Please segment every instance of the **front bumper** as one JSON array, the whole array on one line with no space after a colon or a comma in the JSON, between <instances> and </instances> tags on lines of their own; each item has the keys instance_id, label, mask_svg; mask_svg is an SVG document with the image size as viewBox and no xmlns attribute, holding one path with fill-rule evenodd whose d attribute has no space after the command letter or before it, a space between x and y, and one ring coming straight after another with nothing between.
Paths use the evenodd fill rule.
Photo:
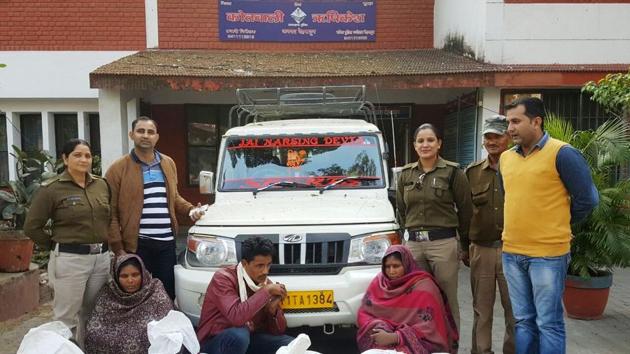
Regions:
<instances>
[{"instance_id":1,"label":"front bumper","mask_svg":"<svg viewBox=\"0 0 630 354\"><path fill-rule=\"evenodd\" d=\"M355 324L357 312L360 306L365 291L372 280L380 271L380 265L368 266L345 267L339 274L331 275L313 275L269 276L272 280L286 285L288 291L327 290L334 290L335 309L313 312L301 310L284 314L289 327L308 326L321 326L325 324ZM201 309L206 290L215 271L210 269L188 269L179 264L175 268L176 297L179 307L192 321L195 325L198 323Z\"/></svg>"}]
</instances>

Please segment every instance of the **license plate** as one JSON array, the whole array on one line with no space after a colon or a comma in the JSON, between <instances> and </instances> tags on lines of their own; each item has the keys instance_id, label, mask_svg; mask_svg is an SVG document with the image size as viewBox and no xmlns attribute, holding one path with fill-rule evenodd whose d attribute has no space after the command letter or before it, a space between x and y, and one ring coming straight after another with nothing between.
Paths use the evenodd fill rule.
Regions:
<instances>
[{"instance_id":1,"label":"license plate","mask_svg":"<svg viewBox=\"0 0 630 354\"><path fill-rule=\"evenodd\" d=\"M307 309L328 308L332 308L334 305L334 296L332 290L317 290L313 291L288 291L287 296L282 303L282 309Z\"/></svg>"}]
</instances>

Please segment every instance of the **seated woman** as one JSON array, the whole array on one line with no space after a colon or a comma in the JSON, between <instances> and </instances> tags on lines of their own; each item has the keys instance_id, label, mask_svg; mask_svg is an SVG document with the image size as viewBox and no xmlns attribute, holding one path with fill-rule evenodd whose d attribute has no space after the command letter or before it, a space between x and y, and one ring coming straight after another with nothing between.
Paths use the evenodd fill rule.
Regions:
<instances>
[{"instance_id":1,"label":"seated woman","mask_svg":"<svg viewBox=\"0 0 630 354\"><path fill-rule=\"evenodd\" d=\"M386 252L382 261L382 272L372 281L367 290L358 313L358 321L357 343L361 352L371 349L394 349L400 352L415 354L439 352L457 353L456 343L458 339L458 334L454 320L447 304L447 300L430 274L417 268L411 252L405 246L393 245Z\"/></svg>"},{"instance_id":2,"label":"seated woman","mask_svg":"<svg viewBox=\"0 0 630 354\"><path fill-rule=\"evenodd\" d=\"M173 304L159 279L152 277L145 267L140 257L134 254L126 254L115 259L111 271L111 280L100 291L97 296L94 309L87 321L85 343L86 353L147 353L150 344L147 333L147 324L153 320L159 320L166 316L173 308Z\"/></svg>"}]
</instances>

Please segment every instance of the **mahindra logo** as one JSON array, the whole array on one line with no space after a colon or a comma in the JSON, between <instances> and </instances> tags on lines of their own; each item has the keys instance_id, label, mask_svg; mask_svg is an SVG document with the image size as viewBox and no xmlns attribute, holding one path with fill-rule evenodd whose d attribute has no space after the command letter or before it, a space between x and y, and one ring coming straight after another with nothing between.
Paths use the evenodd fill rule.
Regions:
<instances>
[{"instance_id":1,"label":"mahindra logo","mask_svg":"<svg viewBox=\"0 0 630 354\"><path fill-rule=\"evenodd\" d=\"M283 235L283 240L287 243L297 243L301 242L304 238L304 236L299 234L289 234L284 236Z\"/></svg>"}]
</instances>

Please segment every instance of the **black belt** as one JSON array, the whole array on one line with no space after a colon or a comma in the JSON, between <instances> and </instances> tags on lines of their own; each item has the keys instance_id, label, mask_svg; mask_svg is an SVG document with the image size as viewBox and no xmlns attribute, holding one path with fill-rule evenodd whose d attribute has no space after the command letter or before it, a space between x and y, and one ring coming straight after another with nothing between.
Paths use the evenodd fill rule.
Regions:
<instances>
[{"instance_id":1,"label":"black belt","mask_svg":"<svg viewBox=\"0 0 630 354\"><path fill-rule=\"evenodd\" d=\"M456 228L440 228L442 229L424 230L420 230L408 231L409 235L409 241L432 241L454 237L456 236Z\"/></svg>"},{"instance_id":2,"label":"black belt","mask_svg":"<svg viewBox=\"0 0 630 354\"><path fill-rule=\"evenodd\" d=\"M87 255L88 254L99 254L107 252L107 243L97 244L78 244L64 243L60 243L58 249L59 252Z\"/></svg>"}]
</instances>

